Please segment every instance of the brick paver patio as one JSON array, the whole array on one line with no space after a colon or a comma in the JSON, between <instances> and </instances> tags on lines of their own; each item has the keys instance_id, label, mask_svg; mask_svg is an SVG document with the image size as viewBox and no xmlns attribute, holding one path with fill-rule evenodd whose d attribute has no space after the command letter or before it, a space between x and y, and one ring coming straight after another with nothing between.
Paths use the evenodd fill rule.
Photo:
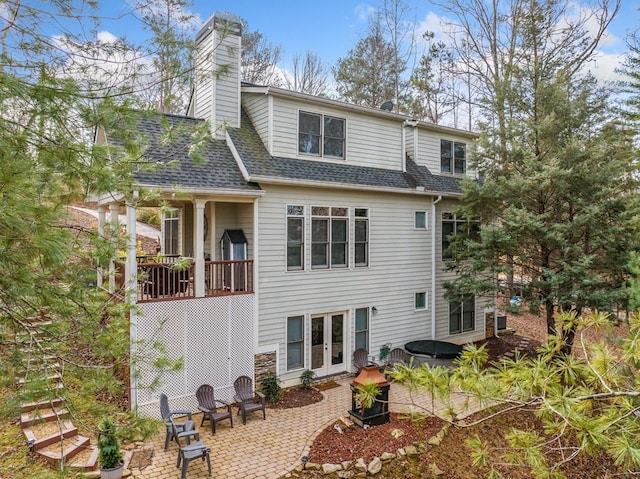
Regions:
<instances>
[{"instance_id":1,"label":"brick paver patio","mask_svg":"<svg viewBox=\"0 0 640 479\"><path fill-rule=\"evenodd\" d=\"M351 407L351 394L350 385L352 377L335 380L341 386L323 391L324 398L321 402L303 407L280 410L267 408L267 418L263 421L261 412L251 413L247 419L247 424L243 425L240 416L234 416L234 428L230 427L229 421L218 422L216 426L216 434L212 436L208 421L200 428L201 440L211 448L212 476L221 479L276 479L288 473L298 465L302 456L306 455L315 437L324 427L342 416L348 416L348 411ZM172 442L168 451L164 452L164 428L154 440L144 446L154 448L152 465L131 470L135 479L179 479L180 471L176 468L177 446ZM390 412L407 412L411 407L412 399L404 386L393 383L389 394ZM190 463L187 478L192 479L209 477L205 461L196 460ZM431 399L425 394L413 396L413 401L431 410ZM194 419L197 427L201 420L201 414L195 414ZM443 413L443 406L437 406L436 412ZM464 401L461 396L457 401L461 408Z\"/></svg>"}]
</instances>

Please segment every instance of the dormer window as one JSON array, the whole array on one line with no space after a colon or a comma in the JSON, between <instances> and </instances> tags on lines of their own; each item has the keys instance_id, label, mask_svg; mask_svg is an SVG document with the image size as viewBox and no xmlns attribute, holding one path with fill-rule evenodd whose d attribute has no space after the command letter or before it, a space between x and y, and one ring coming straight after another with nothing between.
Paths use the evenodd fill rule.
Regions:
<instances>
[{"instance_id":1,"label":"dormer window","mask_svg":"<svg viewBox=\"0 0 640 479\"><path fill-rule=\"evenodd\" d=\"M299 113L299 133L298 150L301 154L341 159L345 159L345 119L335 117L331 116L301 111Z\"/></svg>"},{"instance_id":2,"label":"dormer window","mask_svg":"<svg viewBox=\"0 0 640 479\"><path fill-rule=\"evenodd\" d=\"M465 174L466 170L466 143L456 142L448 140L441 140L441 173Z\"/></svg>"}]
</instances>

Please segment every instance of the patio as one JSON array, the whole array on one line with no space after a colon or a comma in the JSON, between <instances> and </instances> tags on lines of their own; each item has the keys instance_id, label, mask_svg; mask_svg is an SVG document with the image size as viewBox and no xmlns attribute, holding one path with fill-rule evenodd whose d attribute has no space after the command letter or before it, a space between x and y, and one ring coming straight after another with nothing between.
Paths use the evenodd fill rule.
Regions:
<instances>
[{"instance_id":1,"label":"patio","mask_svg":"<svg viewBox=\"0 0 640 479\"><path fill-rule=\"evenodd\" d=\"M222 479L278 479L294 469L300 462L300 458L306 454L315 437L324 427L342 416L346 416L351 404L350 384L354 377L335 380L341 386L323 392L325 397L321 402L304 407L287 409L268 409L266 421L257 413L249 417L245 426L238 416L234 416L234 428L230 427L229 421L222 421L216 425L217 433L213 437L208 423L199 429L202 439L211 449L213 476ZM154 453L151 466L132 470L134 478L141 479L164 479L177 478L181 475L176 467L177 449L173 442L168 451L164 452L164 427L151 442L144 447L153 447ZM390 389L390 412L407 412L412 404L408 391L404 386L394 383ZM188 477L192 479L208 477L206 462L197 460L190 463ZM426 394L414 396L414 401L430 406L430 399ZM201 414L195 414L194 419L197 427L201 420ZM465 398L460 396L459 401L461 408Z\"/></svg>"}]
</instances>

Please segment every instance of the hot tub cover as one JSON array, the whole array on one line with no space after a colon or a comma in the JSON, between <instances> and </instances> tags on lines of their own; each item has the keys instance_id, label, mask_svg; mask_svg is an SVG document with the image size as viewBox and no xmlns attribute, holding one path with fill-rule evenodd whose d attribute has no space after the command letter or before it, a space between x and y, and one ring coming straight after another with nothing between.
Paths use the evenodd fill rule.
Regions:
<instances>
[{"instance_id":1,"label":"hot tub cover","mask_svg":"<svg viewBox=\"0 0 640 479\"><path fill-rule=\"evenodd\" d=\"M405 350L413 354L427 355L434 358L447 359L453 359L459 356L463 348L461 345L459 345L443 341L429 340L415 340L417 341L412 341L405 344Z\"/></svg>"}]
</instances>

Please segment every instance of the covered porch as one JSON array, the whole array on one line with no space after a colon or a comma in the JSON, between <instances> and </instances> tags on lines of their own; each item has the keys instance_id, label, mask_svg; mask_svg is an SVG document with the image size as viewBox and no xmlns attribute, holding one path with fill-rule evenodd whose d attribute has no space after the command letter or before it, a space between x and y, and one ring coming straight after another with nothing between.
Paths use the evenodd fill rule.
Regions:
<instances>
[{"instance_id":1,"label":"covered porch","mask_svg":"<svg viewBox=\"0 0 640 479\"><path fill-rule=\"evenodd\" d=\"M104 236L110 232L114 241L120 241L118 257L113 259L107 268L101 268L98 275L98 283L111 292L126 296L130 302L139 303L254 293L254 263L256 255L255 241L257 224L257 194L231 198L225 197L188 195L176 200L176 192L153 201L139 201L137 193L131 201L109 199L98 203L99 230ZM160 218L160 226L155 251L142 251L136 240L136 226L139 208L155 208Z\"/></svg>"}]
</instances>

